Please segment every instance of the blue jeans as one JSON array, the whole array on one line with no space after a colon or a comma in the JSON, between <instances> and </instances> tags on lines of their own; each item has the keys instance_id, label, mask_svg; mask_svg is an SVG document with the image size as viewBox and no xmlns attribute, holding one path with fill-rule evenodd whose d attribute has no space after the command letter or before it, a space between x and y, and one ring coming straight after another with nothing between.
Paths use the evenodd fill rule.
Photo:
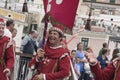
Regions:
<instances>
[{"instance_id":1,"label":"blue jeans","mask_svg":"<svg viewBox=\"0 0 120 80\"><path fill-rule=\"evenodd\" d=\"M78 80L86 80L84 79L85 73L83 70L81 73L80 71L81 75Z\"/></svg>"},{"instance_id":2,"label":"blue jeans","mask_svg":"<svg viewBox=\"0 0 120 80\"><path fill-rule=\"evenodd\" d=\"M84 76L84 80L92 80L89 73L85 73Z\"/></svg>"}]
</instances>

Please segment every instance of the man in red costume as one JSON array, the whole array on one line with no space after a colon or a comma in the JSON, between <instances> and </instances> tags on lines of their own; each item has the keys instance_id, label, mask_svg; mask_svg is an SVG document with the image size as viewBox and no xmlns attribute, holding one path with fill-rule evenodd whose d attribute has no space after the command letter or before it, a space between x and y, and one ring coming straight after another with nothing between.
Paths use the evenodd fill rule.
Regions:
<instances>
[{"instance_id":1,"label":"man in red costume","mask_svg":"<svg viewBox=\"0 0 120 80\"><path fill-rule=\"evenodd\" d=\"M97 57L94 57L93 53L86 53L86 57L88 60L90 64L91 71L93 72L94 78L96 80L120 80L120 56L119 56L111 62L108 66L103 69L101 69L96 58Z\"/></svg>"},{"instance_id":2,"label":"man in red costume","mask_svg":"<svg viewBox=\"0 0 120 80\"><path fill-rule=\"evenodd\" d=\"M68 49L62 47L61 43L62 35L63 37L63 32L61 28L61 26L56 26L51 28L50 28L48 36L48 39L46 45L44 49L39 49L38 51L38 55L30 62L29 66L35 65L35 66L37 70L37 74L31 79L34 80L59 80L57 79L62 80L65 78L69 76L70 70L70 64L68 52Z\"/></svg>"},{"instance_id":3,"label":"man in red costume","mask_svg":"<svg viewBox=\"0 0 120 80\"><path fill-rule=\"evenodd\" d=\"M13 67L14 61L14 54L12 42L10 40L10 38L9 38L5 36L4 37L4 32L5 24L3 19L1 17L0 20L0 80L9 80L10 73Z\"/></svg>"}]
</instances>

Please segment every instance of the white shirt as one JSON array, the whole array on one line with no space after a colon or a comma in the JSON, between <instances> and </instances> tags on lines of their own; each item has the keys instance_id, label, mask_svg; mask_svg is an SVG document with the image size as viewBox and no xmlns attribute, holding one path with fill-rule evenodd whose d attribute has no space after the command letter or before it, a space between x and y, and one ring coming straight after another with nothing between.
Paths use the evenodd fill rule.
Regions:
<instances>
[{"instance_id":1,"label":"white shirt","mask_svg":"<svg viewBox=\"0 0 120 80\"><path fill-rule=\"evenodd\" d=\"M12 34L6 27L4 30L4 35L10 38L12 38Z\"/></svg>"}]
</instances>

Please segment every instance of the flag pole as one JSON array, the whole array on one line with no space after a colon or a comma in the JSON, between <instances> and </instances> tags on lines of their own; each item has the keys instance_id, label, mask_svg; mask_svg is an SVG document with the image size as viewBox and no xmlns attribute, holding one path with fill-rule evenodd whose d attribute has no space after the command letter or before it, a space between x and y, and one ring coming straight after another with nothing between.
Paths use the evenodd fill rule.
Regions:
<instances>
[{"instance_id":1,"label":"flag pole","mask_svg":"<svg viewBox=\"0 0 120 80\"><path fill-rule=\"evenodd\" d=\"M46 13L42 20L43 23L44 21L45 26L44 24L44 29L42 41L42 49L44 49L45 48L46 38L48 25L49 19L49 15L47 14Z\"/></svg>"},{"instance_id":2,"label":"flag pole","mask_svg":"<svg viewBox=\"0 0 120 80\"><path fill-rule=\"evenodd\" d=\"M48 22L46 21L43 23L45 24L44 29L42 42L42 47L44 50L45 46L45 41L47 32Z\"/></svg>"}]
</instances>

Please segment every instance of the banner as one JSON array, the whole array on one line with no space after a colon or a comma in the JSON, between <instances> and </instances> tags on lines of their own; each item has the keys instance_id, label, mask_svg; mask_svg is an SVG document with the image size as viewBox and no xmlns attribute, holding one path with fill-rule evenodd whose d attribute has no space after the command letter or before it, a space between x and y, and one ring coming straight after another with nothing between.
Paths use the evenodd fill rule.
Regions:
<instances>
[{"instance_id":1,"label":"banner","mask_svg":"<svg viewBox=\"0 0 120 80\"><path fill-rule=\"evenodd\" d=\"M76 15L76 11L78 6L79 0L43 0L45 12L49 14L51 16L58 22L62 24L71 29L73 28L75 17Z\"/></svg>"},{"instance_id":2,"label":"banner","mask_svg":"<svg viewBox=\"0 0 120 80\"><path fill-rule=\"evenodd\" d=\"M46 14L47 10L48 0L43 0L44 10Z\"/></svg>"}]
</instances>

